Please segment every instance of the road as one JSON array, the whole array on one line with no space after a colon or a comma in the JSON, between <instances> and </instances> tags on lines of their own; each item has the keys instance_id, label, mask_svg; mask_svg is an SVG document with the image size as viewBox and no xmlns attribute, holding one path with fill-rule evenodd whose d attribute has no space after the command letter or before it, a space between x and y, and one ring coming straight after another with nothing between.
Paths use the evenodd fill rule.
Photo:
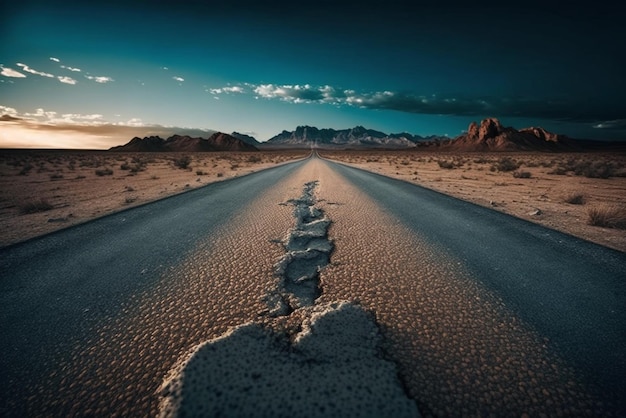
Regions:
<instances>
[{"instance_id":1,"label":"road","mask_svg":"<svg viewBox=\"0 0 626 418\"><path fill-rule=\"evenodd\" d=\"M294 223L290 200L301 196L304 184L316 181L315 197L332 223L329 233L335 247L328 266L321 271L321 301L355 300L374 313L384 338L384 355L395 361L407 391L425 415L475 414L626 415L623 377L626 373L626 255L621 253L423 188L311 156L307 159L208 186L0 250L0 339L3 345L0 416L156 415L159 407L159 386L175 364L197 344L222 334L230 327L255 320L267 310L267 294L278 285L274 266L286 250L281 243Z\"/></svg>"}]
</instances>

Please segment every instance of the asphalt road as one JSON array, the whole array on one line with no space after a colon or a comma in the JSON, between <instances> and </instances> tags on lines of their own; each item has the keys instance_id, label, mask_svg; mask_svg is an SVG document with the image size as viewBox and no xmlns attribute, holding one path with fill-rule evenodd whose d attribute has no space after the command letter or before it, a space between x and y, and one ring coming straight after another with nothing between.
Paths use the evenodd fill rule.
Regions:
<instances>
[{"instance_id":1,"label":"asphalt road","mask_svg":"<svg viewBox=\"0 0 626 418\"><path fill-rule=\"evenodd\" d=\"M169 267L176 265L202 241L208 239L252 201L308 163L304 160L204 187L0 250L0 340L2 345L0 391L0 416L16 416L60 414L81 415L80 388L75 389L74 409L53 408L36 400L47 376L55 373L68 351L77 351L97 325L124 314L121 307L138 293L157 286L159 281L167 280ZM603 247L413 185L328 161L328 166L365 193L406 226L407 232L418 235L429 243L433 251L455 255L476 280L494 291L519 318L538 331L561 356L580 373L582 379L601 390L616 415L625 415L626 341L626 254ZM55 383L71 385L66 379L58 378Z\"/></svg>"}]
</instances>

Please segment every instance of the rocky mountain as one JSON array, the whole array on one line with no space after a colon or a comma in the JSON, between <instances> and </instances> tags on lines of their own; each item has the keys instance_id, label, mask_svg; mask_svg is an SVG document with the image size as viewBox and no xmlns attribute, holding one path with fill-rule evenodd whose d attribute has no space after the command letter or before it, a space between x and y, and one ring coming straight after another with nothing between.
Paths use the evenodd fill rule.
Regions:
<instances>
[{"instance_id":1,"label":"rocky mountain","mask_svg":"<svg viewBox=\"0 0 626 418\"><path fill-rule=\"evenodd\" d=\"M258 148L230 135L220 132L216 132L207 139L196 137L174 135L166 139L155 136L146 137L142 138L136 137L132 139L127 144L110 148L110 151L137 152L205 152L228 151L258 151Z\"/></svg>"},{"instance_id":2,"label":"rocky mountain","mask_svg":"<svg viewBox=\"0 0 626 418\"><path fill-rule=\"evenodd\" d=\"M350 129L338 130L326 128L324 129L308 126L298 126L295 131L284 131L268 140L265 145L269 147L308 147L314 145L320 147L341 147L346 148L359 147L382 148L400 148L415 147L417 142L433 139L448 139L445 137L430 137L426 138L416 135L412 135L407 133L389 134L359 126Z\"/></svg>"},{"instance_id":3,"label":"rocky mountain","mask_svg":"<svg viewBox=\"0 0 626 418\"><path fill-rule=\"evenodd\" d=\"M540 127L534 127L517 130L511 127L504 127L497 118L488 118L481 121L480 125L474 122L470 124L466 133L445 144L444 148L462 151L560 151L575 150L581 146L578 142L563 135L551 133Z\"/></svg>"},{"instance_id":4,"label":"rocky mountain","mask_svg":"<svg viewBox=\"0 0 626 418\"><path fill-rule=\"evenodd\" d=\"M237 132L232 132L230 135L250 145L257 147L261 143L255 139L253 136L251 136Z\"/></svg>"}]
</instances>

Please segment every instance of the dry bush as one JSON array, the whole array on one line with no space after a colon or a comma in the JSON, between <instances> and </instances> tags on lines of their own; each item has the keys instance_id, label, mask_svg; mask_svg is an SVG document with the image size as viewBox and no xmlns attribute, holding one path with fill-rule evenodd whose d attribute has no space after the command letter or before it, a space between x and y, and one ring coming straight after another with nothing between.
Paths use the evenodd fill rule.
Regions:
<instances>
[{"instance_id":1,"label":"dry bush","mask_svg":"<svg viewBox=\"0 0 626 418\"><path fill-rule=\"evenodd\" d=\"M53 205L49 203L46 199L42 198L35 200L23 203L24 204L19 205L19 212L22 214L29 214L47 211L53 209Z\"/></svg>"},{"instance_id":2,"label":"dry bush","mask_svg":"<svg viewBox=\"0 0 626 418\"><path fill-rule=\"evenodd\" d=\"M514 172L513 175L516 178L531 178L532 176L531 172L518 170Z\"/></svg>"},{"instance_id":3,"label":"dry bush","mask_svg":"<svg viewBox=\"0 0 626 418\"><path fill-rule=\"evenodd\" d=\"M99 169L95 170L95 174L99 176L113 175L113 170L109 169L110 168L106 168L104 169Z\"/></svg>"},{"instance_id":4,"label":"dry bush","mask_svg":"<svg viewBox=\"0 0 626 418\"><path fill-rule=\"evenodd\" d=\"M456 167L454 163L446 160L439 160L437 161L440 168L449 169L453 169Z\"/></svg>"},{"instance_id":5,"label":"dry bush","mask_svg":"<svg viewBox=\"0 0 626 418\"><path fill-rule=\"evenodd\" d=\"M189 165L191 162L191 157L187 155L172 159L175 166L181 169L188 169Z\"/></svg>"},{"instance_id":6,"label":"dry bush","mask_svg":"<svg viewBox=\"0 0 626 418\"><path fill-rule=\"evenodd\" d=\"M563 199L565 203L578 205L582 205L585 203L586 199L585 195L581 193L576 192L572 192L567 195Z\"/></svg>"},{"instance_id":7,"label":"dry bush","mask_svg":"<svg viewBox=\"0 0 626 418\"><path fill-rule=\"evenodd\" d=\"M588 217L587 222L589 225L603 227L621 229L626 229L626 206L608 205L599 206L588 209L587 213Z\"/></svg>"},{"instance_id":8,"label":"dry bush","mask_svg":"<svg viewBox=\"0 0 626 418\"><path fill-rule=\"evenodd\" d=\"M495 171L508 172L513 171L518 169L520 165L519 163L509 157L502 157L491 167L491 171Z\"/></svg>"}]
</instances>

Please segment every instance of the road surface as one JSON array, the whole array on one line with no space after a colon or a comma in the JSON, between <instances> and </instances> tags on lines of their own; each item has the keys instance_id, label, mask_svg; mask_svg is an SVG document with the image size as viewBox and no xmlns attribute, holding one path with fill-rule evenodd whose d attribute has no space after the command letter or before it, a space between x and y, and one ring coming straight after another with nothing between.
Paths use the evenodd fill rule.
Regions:
<instances>
[{"instance_id":1,"label":"road surface","mask_svg":"<svg viewBox=\"0 0 626 418\"><path fill-rule=\"evenodd\" d=\"M477 414L528 415L626 415L623 377L626 373L626 255L622 253L419 187L312 156L307 159L208 186L0 250L0 340L3 344L0 416L141 416L158 414L161 395L159 388L177 362L199 343L219 336L230 328L266 316L269 297L279 284L275 265L285 256L287 235L294 224L294 200L300 196L305 185L315 183L314 200L331 222L328 235L335 248L319 276L319 302L353 301L373 313L383 336L383 355L395 363L406 391L424 415Z\"/></svg>"}]
</instances>

